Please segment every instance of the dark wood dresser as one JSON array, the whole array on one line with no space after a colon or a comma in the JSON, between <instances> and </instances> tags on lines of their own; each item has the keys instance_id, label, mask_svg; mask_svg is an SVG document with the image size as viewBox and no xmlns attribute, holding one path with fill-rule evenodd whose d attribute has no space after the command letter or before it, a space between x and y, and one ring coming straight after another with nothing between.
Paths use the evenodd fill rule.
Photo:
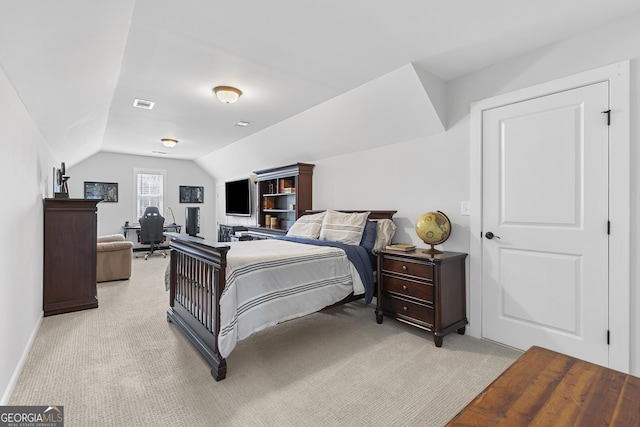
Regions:
<instances>
[{"instance_id":1,"label":"dark wood dresser","mask_svg":"<svg viewBox=\"0 0 640 427\"><path fill-rule=\"evenodd\" d=\"M97 203L101 200L75 199L44 199L44 247L43 308L45 316L98 307L96 277Z\"/></svg>"},{"instance_id":2,"label":"dark wood dresser","mask_svg":"<svg viewBox=\"0 0 640 427\"><path fill-rule=\"evenodd\" d=\"M454 331L464 335L467 322L465 288L466 279L465 274L465 253L447 252L435 255L429 254L423 249L418 249L409 252L391 251L383 251L378 255L377 278L378 287L376 317L377 323L382 323L384 315L433 333L435 345L441 347L445 335Z\"/></svg>"}]
</instances>

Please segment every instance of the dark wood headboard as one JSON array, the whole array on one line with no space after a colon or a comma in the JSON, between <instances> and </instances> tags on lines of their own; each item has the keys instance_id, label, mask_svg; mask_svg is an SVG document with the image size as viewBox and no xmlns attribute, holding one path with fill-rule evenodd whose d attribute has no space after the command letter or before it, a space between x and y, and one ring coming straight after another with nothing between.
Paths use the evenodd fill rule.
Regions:
<instances>
[{"instance_id":1,"label":"dark wood headboard","mask_svg":"<svg viewBox=\"0 0 640 427\"><path fill-rule=\"evenodd\" d=\"M366 212L370 212L369 216L368 218L373 220L380 219L392 219L393 215L398 211L392 210L335 210L337 211L346 213L350 213L359 212L357 213ZM305 215L310 214L314 214L323 212L326 210L306 210L302 213Z\"/></svg>"}]
</instances>

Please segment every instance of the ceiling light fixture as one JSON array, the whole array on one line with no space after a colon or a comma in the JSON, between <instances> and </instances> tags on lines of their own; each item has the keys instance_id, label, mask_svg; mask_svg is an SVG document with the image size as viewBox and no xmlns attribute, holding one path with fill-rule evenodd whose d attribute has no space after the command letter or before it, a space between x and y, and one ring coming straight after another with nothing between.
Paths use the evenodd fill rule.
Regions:
<instances>
[{"instance_id":1,"label":"ceiling light fixture","mask_svg":"<svg viewBox=\"0 0 640 427\"><path fill-rule=\"evenodd\" d=\"M213 88L213 90L217 97L220 101L227 104L236 102L242 93L239 89L229 86L218 86Z\"/></svg>"},{"instance_id":2,"label":"ceiling light fixture","mask_svg":"<svg viewBox=\"0 0 640 427\"><path fill-rule=\"evenodd\" d=\"M167 138L162 138L161 141L165 147L172 148L176 146L179 140Z\"/></svg>"},{"instance_id":3,"label":"ceiling light fixture","mask_svg":"<svg viewBox=\"0 0 640 427\"><path fill-rule=\"evenodd\" d=\"M241 127L245 127L249 125L250 123L246 121L244 121L240 120L242 121L238 121L234 124L237 126Z\"/></svg>"}]
</instances>

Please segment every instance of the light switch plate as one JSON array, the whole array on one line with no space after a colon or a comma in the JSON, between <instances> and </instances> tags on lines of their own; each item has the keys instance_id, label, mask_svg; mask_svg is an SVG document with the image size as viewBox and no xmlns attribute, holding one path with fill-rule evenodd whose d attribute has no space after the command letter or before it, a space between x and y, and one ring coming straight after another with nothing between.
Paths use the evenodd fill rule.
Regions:
<instances>
[{"instance_id":1,"label":"light switch plate","mask_svg":"<svg viewBox=\"0 0 640 427\"><path fill-rule=\"evenodd\" d=\"M470 216L470 202L468 201L462 201L461 204L461 215L466 216Z\"/></svg>"}]
</instances>

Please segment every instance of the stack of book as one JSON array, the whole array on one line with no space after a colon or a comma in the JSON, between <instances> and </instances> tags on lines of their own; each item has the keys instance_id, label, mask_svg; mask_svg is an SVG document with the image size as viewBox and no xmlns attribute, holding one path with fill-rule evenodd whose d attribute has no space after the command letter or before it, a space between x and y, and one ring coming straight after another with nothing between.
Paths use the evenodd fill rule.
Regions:
<instances>
[{"instance_id":1,"label":"stack of book","mask_svg":"<svg viewBox=\"0 0 640 427\"><path fill-rule=\"evenodd\" d=\"M389 250L407 252L412 251L416 249L416 245L410 244L399 243L397 244L391 244L386 246L386 249Z\"/></svg>"}]
</instances>

